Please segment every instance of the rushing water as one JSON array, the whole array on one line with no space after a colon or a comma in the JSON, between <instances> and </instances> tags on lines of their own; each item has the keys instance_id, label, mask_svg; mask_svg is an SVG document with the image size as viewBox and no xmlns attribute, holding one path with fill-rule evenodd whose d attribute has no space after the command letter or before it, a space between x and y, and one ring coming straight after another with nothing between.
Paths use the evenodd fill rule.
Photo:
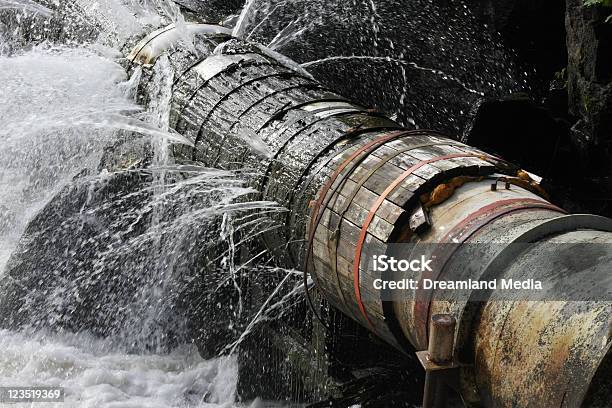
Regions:
<instances>
[{"instance_id":1,"label":"rushing water","mask_svg":"<svg viewBox=\"0 0 612 408\"><path fill-rule=\"evenodd\" d=\"M0 118L4 126L0 131L3 141L0 151L0 161L2 168L0 183L3 193L0 197L0 207L3 223L1 227L3 253L0 259L0 265L4 265L8 256L27 223L54 190L83 168L95 166L103 145L112 137L113 129L127 125L132 119L122 113L141 109L125 97L119 83L126 79L124 70L113 62L97 55L87 49L49 48L33 50L13 57L0 57L0 78L2 85Z\"/></svg>"}]
</instances>

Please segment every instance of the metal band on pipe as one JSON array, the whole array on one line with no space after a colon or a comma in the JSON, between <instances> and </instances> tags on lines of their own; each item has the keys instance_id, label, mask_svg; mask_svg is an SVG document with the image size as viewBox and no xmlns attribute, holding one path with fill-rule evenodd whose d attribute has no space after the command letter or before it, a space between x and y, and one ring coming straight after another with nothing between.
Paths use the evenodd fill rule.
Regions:
<instances>
[{"instance_id":1,"label":"metal band on pipe","mask_svg":"<svg viewBox=\"0 0 612 408\"><path fill-rule=\"evenodd\" d=\"M336 278L338 291L344 304L346 304L346 299L343 292L340 287L341 283L338 273L338 265L337 252L339 244L339 236L342 220L356 196L365 183L369 180L372 175L390 161L395 158L404 153L421 148L426 147L443 145L448 146L460 146L460 145L451 141L446 142L424 143L415 145L395 152L391 155L384 158L361 179L351 194L346 200L344 205L339 213L340 219L339 223L336 227L333 234L333 239L335 242L335 256L333 264L333 272ZM339 184L332 194L335 194L339 189L340 185Z\"/></svg>"},{"instance_id":2,"label":"metal band on pipe","mask_svg":"<svg viewBox=\"0 0 612 408\"><path fill-rule=\"evenodd\" d=\"M384 202L389 194L391 194L403 181L417 170L425 165L436 162L455 158L474 157L482 157L482 154L468 153L457 153L433 158L419 162L404 172L390 184L373 205L367 217L362 226L355 253L355 257L353 265L353 279L355 295L358 306L364 318L374 332L376 332L370 320L362 300L360 285L360 264L363 247L367 235L368 229L378 210Z\"/></svg>"},{"instance_id":3,"label":"metal band on pipe","mask_svg":"<svg viewBox=\"0 0 612 408\"><path fill-rule=\"evenodd\" d=\"M410 131L398 131L398 132L385 135L379 138L373 140L360 148L338 166L328 181L320 191L319 196L312 209L312 215L309 230L309 237L306 250L306 254L304 264L304 283L308 300L313 312L319 319L324 324L315 309L307 288L307 277L309 261L313 251L313 243L317 228L327 206L329 199L325 201L327 194L342 171L347 167L358 157L364 153L363 157L367 157L370 153L389 141L405 136ZM320 210L324 200L325 204L322 212ZM348 308L347 311L353 310Z\"/></svg>"}]
</instances>

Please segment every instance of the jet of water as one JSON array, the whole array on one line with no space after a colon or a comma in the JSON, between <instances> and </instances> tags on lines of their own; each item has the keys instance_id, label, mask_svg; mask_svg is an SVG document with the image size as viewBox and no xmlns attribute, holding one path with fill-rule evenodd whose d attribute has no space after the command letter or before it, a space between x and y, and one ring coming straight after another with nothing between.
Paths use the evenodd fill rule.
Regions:
<instances>
[{"instance_id":1,"label":"jet of water","mask_svg":"<svg viewBox=\"0 0 612 408\"><path fill-rule=\"evenodd\" d=\"M367 56L355 55L353 56L333 56L307 62L301 64L302 67L306 68L330 62L353 61L365 61L379 63L390 63L433 74L442 78L442 79L454 82L470 93L481 96L485 96L484 92L473 89L457 78L440 70L420 66L414 62L406 61L397 58L387 57Z\"/></svg>"}]
</instances>

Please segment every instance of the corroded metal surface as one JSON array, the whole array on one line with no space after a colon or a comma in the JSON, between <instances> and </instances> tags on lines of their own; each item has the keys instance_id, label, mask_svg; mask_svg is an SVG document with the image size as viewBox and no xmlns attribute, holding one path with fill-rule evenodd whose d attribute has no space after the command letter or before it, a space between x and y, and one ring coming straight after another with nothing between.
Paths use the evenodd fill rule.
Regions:
<instances>
[{"instance_id":1,"label":"corroded metal surface","mask_svg":"<svg viewBox=\"0 0 612 408\"><path fill-rule=\"evenodd\" d=\"M576 407L580 405L598 365L609 347L610 316L612 312L612 305L608 302L490 302L484 308L475 333L475 365L477 386L484 406Z\"/></svg>"}]
</instances>

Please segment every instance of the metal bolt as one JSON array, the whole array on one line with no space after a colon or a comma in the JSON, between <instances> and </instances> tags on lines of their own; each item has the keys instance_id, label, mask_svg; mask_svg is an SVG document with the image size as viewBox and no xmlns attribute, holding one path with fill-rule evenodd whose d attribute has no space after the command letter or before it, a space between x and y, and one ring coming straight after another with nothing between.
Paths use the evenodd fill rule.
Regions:
<instances>
[{"instance_id":1,"label":"metal bolt","mask_svg":"<svg viewBox=\"0 0 612 408\"><path fill-rule=\"evenodd\" d=\"M445 378L445 372L453 367L454 339L456 323L456 319L452 316L447 314L437 314L431 317L430 334L428 348L428 359L432 362L439 366L448 366L439 370L427 370L426 373L423 403L423 408L441 408L445 407L447 402L448 388Z\"/></svg>"},{"instance_id":2,"label":"metal bolt","mask_svg":"<svg viewBox=\"0 0 612 408\"><path fill-rule=\"evenodd\" d=\"M430 334L428 348L429 356L430 360L440 365L443 365L452 361L453 360L454 344L454 338L456 322L455 318L453 316L446 314L437 314L431 317Z\"/></svg>"}]
</instances>

